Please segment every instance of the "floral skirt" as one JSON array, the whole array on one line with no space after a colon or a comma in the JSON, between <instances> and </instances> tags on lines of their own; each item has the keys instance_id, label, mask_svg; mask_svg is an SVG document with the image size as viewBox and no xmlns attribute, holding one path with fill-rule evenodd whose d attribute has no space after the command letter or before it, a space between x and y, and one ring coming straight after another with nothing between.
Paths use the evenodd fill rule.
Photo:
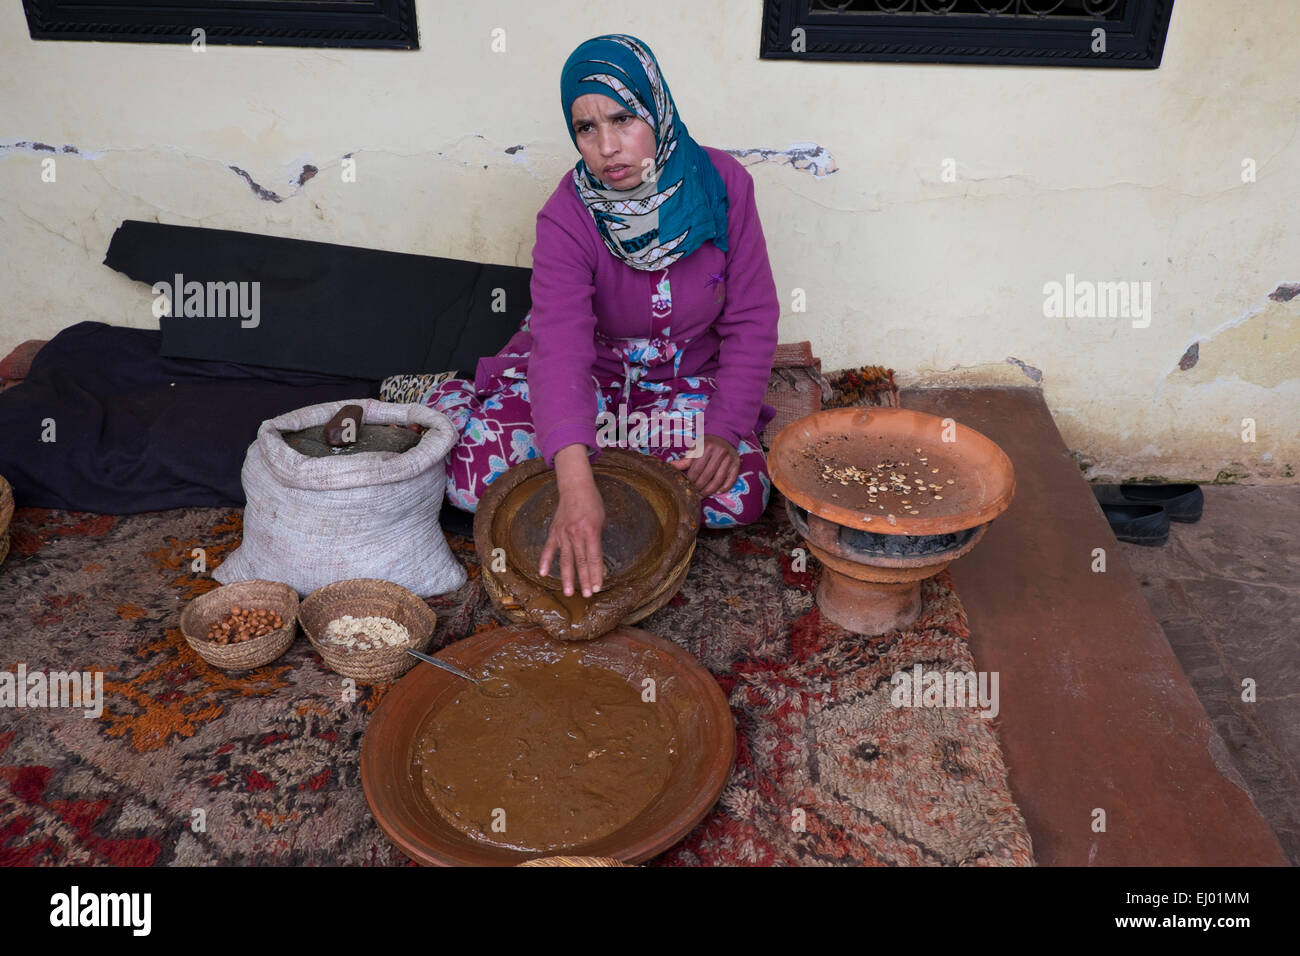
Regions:
<instances>
[{"instance_id":1,"label":"floral skirt","mask_svg":"<svg viewBox=\"0 0 1300 956\"><path fill-rule=\"evenodd\" d=\"M460 440L448 456L447 500L456 507L474 513L484 488L513 465L539 456L525 371L512 367L501 374L488 376L476 386L474 382L453 378L437 385L425 403L448 416L460 433ZM690 418L705 409L716 388L713 378L694 376L653 382L592 378L602 423L610 427L598 431L601 446L630 448L669 461L686 456L688 446L704 436L691 434ZM701 520L706 527L719 528L751 523L763 513L769 501L771 484L759 438L753 432L739 441L740 471L735 484L725 492L702 499ZM616 428L613 423L621 417L630 427Z\"/></svg>"}]
</instances>

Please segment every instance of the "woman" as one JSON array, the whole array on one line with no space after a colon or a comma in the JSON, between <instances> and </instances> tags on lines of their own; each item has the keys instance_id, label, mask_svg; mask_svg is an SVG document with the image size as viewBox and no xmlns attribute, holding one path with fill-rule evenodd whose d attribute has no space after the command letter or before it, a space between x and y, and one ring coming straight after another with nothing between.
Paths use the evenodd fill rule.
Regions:
<instances>
[{"instance_id":1,"label":"woman","mask_svg":"<svg viewBox=\"0 0 1300 956\"><path fill-rule=\"evenodd\" d=\"M538 571L545 576L557 551L564 594L572 596L575 576L587 598L604 584L600 541L606 514L590 468L603 446L619 444L660 458L683 470L702 496L702 522L713 528L752 522L768 504L770 484L758 436L776 411L762 402L776 345L779 306L749 174L732 156L692 141L648 47L630 35L606 35L586 41L566 60L560 83L565 122L581 157L539 213L531 285L532 307L520 330L497 356L480 360L474 383L453 379L436 388L428 403L451 417L463 436L448 462L448 500L472 512L483 488L511 465L541 455L556 471L560 497ZM613 425L620 417L632 420L624 441Z\"/></svg>"}]
</instances>

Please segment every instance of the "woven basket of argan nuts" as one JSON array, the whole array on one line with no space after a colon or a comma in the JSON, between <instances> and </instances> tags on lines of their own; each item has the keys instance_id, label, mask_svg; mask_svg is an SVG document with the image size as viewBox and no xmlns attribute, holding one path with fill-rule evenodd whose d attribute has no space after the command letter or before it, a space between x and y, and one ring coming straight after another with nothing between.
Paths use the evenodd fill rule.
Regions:
<instances>
[{"instance_id":1,"label":"woven basket of argan nuts","mask_svg":"<svg viewBox=\"0 0 1300 956\"><path fill-rule=\"evenodd\" d=\"M296 591L282 582L252 580L221 586L191 601L182 612L180 622L182 632L189 646L211 665L230 671L248 670L271 663L287 651L296 637L299 602Z\"/></svg>"},{"instance_id":2,"label":"woven basket of argan nuts","mask_svg":"<svg viewBox=\"0 0 1300 956\"><path fill-rule=\"evenodd\" d=\"M341 675L366 683L380 683L397 679L417 662L407 650L424 651L432 641L437 616L421 598L409 590L389 581L377 579L351 579L327 585L312 592L301 604L298 616L304 632L327 666Z\"/></svg>"}]
</instances>

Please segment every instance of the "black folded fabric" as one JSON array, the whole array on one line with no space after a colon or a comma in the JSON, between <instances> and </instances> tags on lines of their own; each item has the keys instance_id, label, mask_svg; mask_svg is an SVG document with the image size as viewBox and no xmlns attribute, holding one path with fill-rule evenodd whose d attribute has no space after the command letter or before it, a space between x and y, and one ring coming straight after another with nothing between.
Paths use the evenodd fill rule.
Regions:
<instances>
[{"instance_id":1,"label":"black folded fabric","mask_svg":"<svg viewBox=\"0 0 1300 956\"><path fill-rule=\"evenodd\" d=\"M127 220L115 231L105 261L108 266L147 284L164 283L173 290L180 275L181 296L168 295L172 315L160 318L163 356L218 360L379 380L391 374L462 370L472 375L480 357L496 354L519 327L531 306L529 269L238 232ZM241 291L249 314L256 301L256 317L239 313L230 294ZM184 287L195 281L204 289L203 296L186 295ZM187 303L199 315L185 315Z\"/></svg>"},{"instance_id":2,"label":"black folded fabric","mask_svg":"<svg viewBox=\"0 0 1300 956\"><path fill-rule=\"evenodd\" d=\"M158 354L162 333L83 321L60 332L38 352L26 380L0 394L0 471L13 485L16 505L124 514L191 506L241 506L245 503L239 472L261 421L307 405L346 399L378 397L378 381L223 362L167 358Z\"/></svg>"}]
</instances>

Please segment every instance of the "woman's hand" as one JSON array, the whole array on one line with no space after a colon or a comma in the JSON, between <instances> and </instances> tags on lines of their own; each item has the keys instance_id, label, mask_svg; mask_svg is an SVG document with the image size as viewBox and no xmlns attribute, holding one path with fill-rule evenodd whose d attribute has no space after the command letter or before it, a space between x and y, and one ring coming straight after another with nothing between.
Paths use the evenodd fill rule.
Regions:
<instances>
[{"instance_id":1,"label":"woman's hand","mask_svg":"<svg viewBox=\"0 0 1300 956\"><path fill-rule=\"evenodd\" d=\"M554 457L560 499L541 554L539 575L548 575L552 556L559 551L559 568L564 594L571 597L574 592L575 566L583 597L590 597L603 586L603 558L601 538L605 522L603 502L596 486L585 444L574 444L561 449Z\"/></svg>"},{"instance_id":2,"label":"woman's hand","mask_svg":"<svg viewBox=\"0 0 1300 956\"><path fill-rule=\"evenodd\" d=\"M693 484L704 498L729 490L736 482L740 468L740 457L737 449L724 439L714 435L705 435L703 453L697 458L681 458L668 463L680 469L685 469L688 480Z\"/></svg>"}]
</instances>

